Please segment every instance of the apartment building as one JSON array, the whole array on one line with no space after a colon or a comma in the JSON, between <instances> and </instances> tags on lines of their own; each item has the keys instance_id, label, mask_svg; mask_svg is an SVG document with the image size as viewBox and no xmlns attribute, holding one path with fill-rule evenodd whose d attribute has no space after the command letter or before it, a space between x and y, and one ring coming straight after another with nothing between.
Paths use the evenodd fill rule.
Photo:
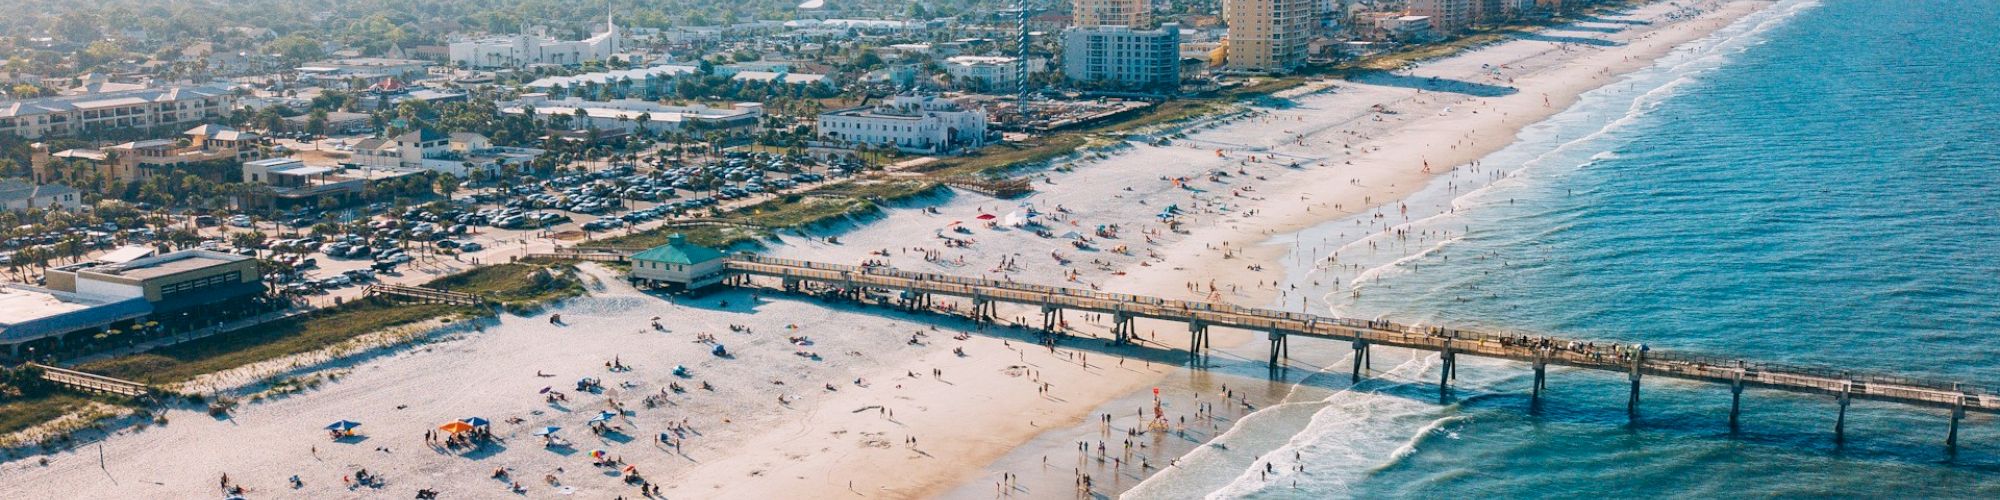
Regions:
<instances>
[{"instance_id":1,"label":"apartment building","mask_svg":"<svg viewBox=\"0 0 2000 500\"><path fill-rule=\"evenodd\" d=\"M1180 76L1180 29L1177 23L1166 23L1155 29L1141 30L1126 26L1094 26L1070 28L1063 33L1063 67L1065 77L1074 82L1117 88L1171 88L1178 85Z\"/></svg>"},{"instance_id":2,"label":"apartment building","mask_svg":"<svg viewBox=\"0 0 2000 500\"><path fill-rule=\"evenodd\" d=\"M88 131L128 129L195 123L217 119L227 114L234 98L228 89L217 87L163 87L48 97L0 102L0 132L30 139L71 136Z\"/></svg>"},{"instance_id":3,"label":"apartment building","mask_svg":"<svg viewBox=\"0 0 2000 500\"><path fill-rule=\"evenodd\" d=\"M1305 62L1308 44L1316 17L1314 13L1315 0L1225 0L1225 21L1228 25L1227 57L1225 69L1236 72L1283 73L1293 71Z\"/></svg>"}]
</instances>

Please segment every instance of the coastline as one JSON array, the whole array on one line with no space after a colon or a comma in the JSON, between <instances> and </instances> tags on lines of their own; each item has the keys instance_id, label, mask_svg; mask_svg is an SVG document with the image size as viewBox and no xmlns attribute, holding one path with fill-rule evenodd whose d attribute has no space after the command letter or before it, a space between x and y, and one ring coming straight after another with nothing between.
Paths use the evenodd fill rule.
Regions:
<instances>
[{"instance_id":1,"label":"coastline","mask_svg":"<svg viewBox=\"0 0 2000 500\"><path fill-rule=\"evenodd\" d=\"M1117 291L1262 305L1288 304L1282 235L1391 206L1452 170L1512 143L1519 130L1565 109L1580 96L1768 3L1744 0L1691 20L1606 34L1623 45L1563 51L1544 41L1513 40L1424 64L1406 73L1420 78L1331 83L1328 93L1302 89L1288 97L1296 106L1242 118L1166 147L1133 146L1070 172L1048 174L1049 188L1028 202L1084 232L1092 225L1118 225L1124 242L1153 227L1151 214L1171 203L1193 213L1188 234L1156 233L1160 245L1130 255L1072 250L1020 230L978 230L976 248L952 248L948 257L926 261L908 248L930 249L948 221L1020 208L971 194L942 200L937 213L894 207L877 222L849 229L839 245L789 235L773 254L845 263L868 259L891 261L895 265ZM618 296L602 301L581 300L576 306L604 314L659 308L702 317L709 332L732 320L772 331L793 323L817 338L862 332L881 337L854 348L865 361L829 363L802 387L723 394L721 407L692 413L709 419L702 442L676 460L627 457L675 494L722 497L819 496L845 488L863 497L991 496L990 477L1035 468L1034 456L1059 451L1022 446L1066 435L1109 433L1085 422L1097 411L1122 417L1116 427L1135 426L1124 404L1182 370L1180 325L1138 323L1150 341L1134 348L1067 345L1049 351L1029 345L1024 329L948 342L935 327L920 350L895 352L898 337L923 332L898 314L828 306L793 297L751 302L781 313L756 316L686 304L658 305ZM351 387L292 397L317 400L318 410L251 408L245 420L358 417L373 424L395 417L381 396L356 392L395 386L376 371L422 376L433 384L453 379L447 369L523 367L557 360L591 365L620 346L569 346L589 353L538 357L531 337L470 336L466 344L452 342L370 363ZM224 456L228 451L192 440L225 435L261 444L311 441L312 433L280 434L266 421L257 433L229 434L236 422L192 422L186 417L146 438L127 438L116 455L209 483L212 468L229 471L234 462L284 464L307 459L297 446L184 464L136 450L186 447ZM1487 97L1414 90L1427 77L1473 81L1493 61L1509 65L1516 93ZM449 460L444 465L417 463L369 469L415 477L478 476L492 463ZM443 361L434 351L466 353L496 342L521 353L512 358L452 367L410 366ZM465 401L475 396L510 397L544 383L532 380L448 398L451 411L503 412L495 404ZM43 488L61 486L58 473L81 479L98 467L73 450L58 458L62 468L38 474ZM1043 494L1070 478L1057 468L1019 478L1016 493ZM771 367L734 367L745 383L790 377L770 357ZM1217 331L1219 352L1256 342L1254 333ZM554 462L583 470L578 459L509 459L527 474ZM376 442L407 448L409 435L433 422L417 421ZM286 472L267 464L247 470L273 491ZM1049 266L1035 248L1074 257L1076 266ZM1077 335L1103 335L1103 323L1072 318ZM1245 399L1258 407L1284 398L1287 391L1268 391ZM771 394L812 393L771 412ZM872 382L820 393L816 386L850 378ZM651 370L684 359L657 353L641 361ZM1188 178L1205 190L1194 194L1155 175ZM1218 283L1227 289L1217 295L1188 291L1187 284ZM987 269L1003 257L1028 262L1018 270ZM25 463L0 464L0 477L24 475ZM891 418L862 411L874 405L903 411ZM421 388L401 388L393 398L424 398ZM970 328L962 322L912 318L947 328ZM508 318L511 330L533 329L535 321ZM1656 15L1670 7L1656 2L1633 10ZM593 334L633 327L607 320ZM904 436L921 440L913 447L888 444ZM1035 379L1056 384L1048 394L1036 391ZM1303 162L1303 169L1281 165L1286 156ZM1397 114L1384 116L1369 109L1378 103ZM1003 307L1002 316L1033 314ZM565 315L592 321L593 311ZM939 368L943 376L913 374ZM1213 390L1207 384L1180 392Z\"/></svg>"}]
</instances>

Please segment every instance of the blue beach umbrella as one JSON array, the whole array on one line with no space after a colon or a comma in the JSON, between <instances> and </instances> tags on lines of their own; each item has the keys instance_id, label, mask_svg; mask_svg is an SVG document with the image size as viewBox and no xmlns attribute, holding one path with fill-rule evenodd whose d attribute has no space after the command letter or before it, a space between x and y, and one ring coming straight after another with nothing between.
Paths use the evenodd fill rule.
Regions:
<instances>
[{"instance_id":1,"label":"blue beach umbrella","mask_svg":"<svg viewBox=\"0 0 2000 500\"><path fill-rule=\"evenodd\" d=\"M462 422L477 427L486 427L490 425L490 422L485 419L478 417L471 417L460 420Z\"/></svg>"},{"instance_id":2,"label":"blue beach umbrella","mask_svg":"<svg viewBox=\"0 0 2000 500\"><path fill-rule=\"evenodd\" d=\"M550 436L559 431L560 427L546 426L534 431L533 435L540 436Z\"/></svg>"},{"instance_id":3,"label":"blue beach umbrella","mask_svg":"<svg viewBox=\"0 0 2000 500\"><path fill-rule=\"evenodd\" d=\"M607 411L601 411L598 415L592 418L589 422L603 422L612 420L616 416L612 413Z\"/></svg>"},{"instance_id":4,"label":"blue beach umbrella","mask_svg":"<svg viewBox=\"0 0 2000 500\"><path fill-rule=\"evenodd\" d=\"M347 431L360 426L360 423L346 420L341 420L324 427L328 430L343 431Z\"/></svg>"}]
</instances>

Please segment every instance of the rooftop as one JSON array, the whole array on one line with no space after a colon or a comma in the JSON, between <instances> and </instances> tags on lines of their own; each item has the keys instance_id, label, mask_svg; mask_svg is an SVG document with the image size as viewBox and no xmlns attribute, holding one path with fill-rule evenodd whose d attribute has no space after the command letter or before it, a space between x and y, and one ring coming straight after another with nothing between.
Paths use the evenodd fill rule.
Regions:
<instances>
[{"instance_id":1,"label":"rooftop","mask_svg":"<svg viewBox=\"0 0 2000 500\"><path fill-rule=\"evenodd\" d=\"M723 252L687 242L683 234L676 233L669 236L667 244L652 248L633 255L631 259L673 264L690 265L718 260L726 257Z\"/></svg>"},{"instance_id":2,"label":"rooftop","mask_svg":"<svg viewBox=\"0 0 2000 500\"><path fill-rule=\"evenodd\" d=\"M72 96L60 96L14 101L0 102L0 118L41 115L87 109L140 104L155 102L173 102L179 100L222 96L230 94L227 89L216 87L170 87L131 90Z\"/></svg>"},{"instance_id":3,"label":"rooftop","mask_svg":"<svg viewBox=\"0 0 2000 500\"><path fill-rule=\"evenodd\" d=\"M77 330L102 326L123 320L142 317L152 312L152 306L142 298L124 299L90 296L18 284L0 285L0 342L18 343Z\"/></svg>"},{"instance_id":4,"label":"rooftop","mask_svg":"<svg viewBox=\"0 0 2000 500\"><path fill-rule=\"evenodd\" d=\"M98 266L82 271L82 273L111 275L143 280L168 276L247 260L251 257L203 250L190 250L136 260L122 264L115 264Z\"/></svg>"}]
</instances>

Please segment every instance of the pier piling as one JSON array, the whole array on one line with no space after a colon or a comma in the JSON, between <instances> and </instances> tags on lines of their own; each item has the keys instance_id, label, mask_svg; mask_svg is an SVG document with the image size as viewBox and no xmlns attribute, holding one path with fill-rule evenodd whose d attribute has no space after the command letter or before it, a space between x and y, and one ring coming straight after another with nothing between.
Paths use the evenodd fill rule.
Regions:
<instances>
[{"instance_id":1,"label":"pier piling","mask_svg":"<svg viewBox=\"0 0 2000 500\"><path fill-rule=\"evenodd\" d=\"M1730 388L1732 395L1732 403L1729 418L1729 426L1732 432L1739 430L1739 420L1741 396L1744 390L1743 373L1740 368L1732 381Z\"/></svg>"},{"instance_id":2,"label":"pier piling","mask_svg":"<svg viewBox=\"0 0 2000 500\"><path fill-rule=\"evenodd\" d=\"M1359 382L1362 373L1370 355L1368 341L1357 339L1352 342L1352 347L1354 351L1353 362L1352 382Z\"/></svg>"},{"instance_id":3,"label":"pier piling","mask_svg":"<svg viewBox=\"0 0 2000 500\"><path fill-rule=\"evenodd\" d=\"M1845 417L1850 401L1850 396L1852 383L1850 381L1837 396L1838 406L1838 415L1835 428L1835 443L1844 443L1844 429Z\"/></svg>"},{"instance_id":4,"label":"pier piling","mask_svg":"<svg viewBox=\"0 0 2000 500\"><path fill-rule=\"evenodd\" d=\"M1376 345L1444 353L1439 391L1446 392L1455 378L1459 354L1531 363L1536 372L1532 389L1536 403L1547 387L1547 364L1610 372L1627 371L1629 379L1628 415L1636 422L1642 375L1649 373L1676 379L1729 385L1731 393L1730 427L1739 428L1742 390L1749 387L1841 397L1842 412L1836 420L1836 438L1844 439L1845 408L1855 399L1951 410L1946 446L1956 449L1957 429L1966 412L2000 413L2000 389L1887 374L1855 374L1824 368L1755 363L1649 349L1642 345L1604 344L1544 337L1531 344L1529 337L1398 324L1392 321L1326 317L1307 313L1248 308L1225 303L1199 302L881 268L869 268L738 254L724 263L725 285L754 287L752 276L773 278L770 286L824 290L826 297L860 300L871 293L907 293L912 306L930 307L938 297L971 298L974 319L993 319L999 301L1039 309L1043 314L1043 332L1052 335L1063 332L1065 308L1116 316L1114 332L1130 340L1137 318L1188 323L1190 359L1199 360L1210 342L1209 333L1214 326L1271 334L1270 367L1279 368L1288 357L1290 336L1350 342L1354 350L1351 378L1358 383L1363 372L1372 370L1372 349Z\"/></svg>"}]
</instances>

